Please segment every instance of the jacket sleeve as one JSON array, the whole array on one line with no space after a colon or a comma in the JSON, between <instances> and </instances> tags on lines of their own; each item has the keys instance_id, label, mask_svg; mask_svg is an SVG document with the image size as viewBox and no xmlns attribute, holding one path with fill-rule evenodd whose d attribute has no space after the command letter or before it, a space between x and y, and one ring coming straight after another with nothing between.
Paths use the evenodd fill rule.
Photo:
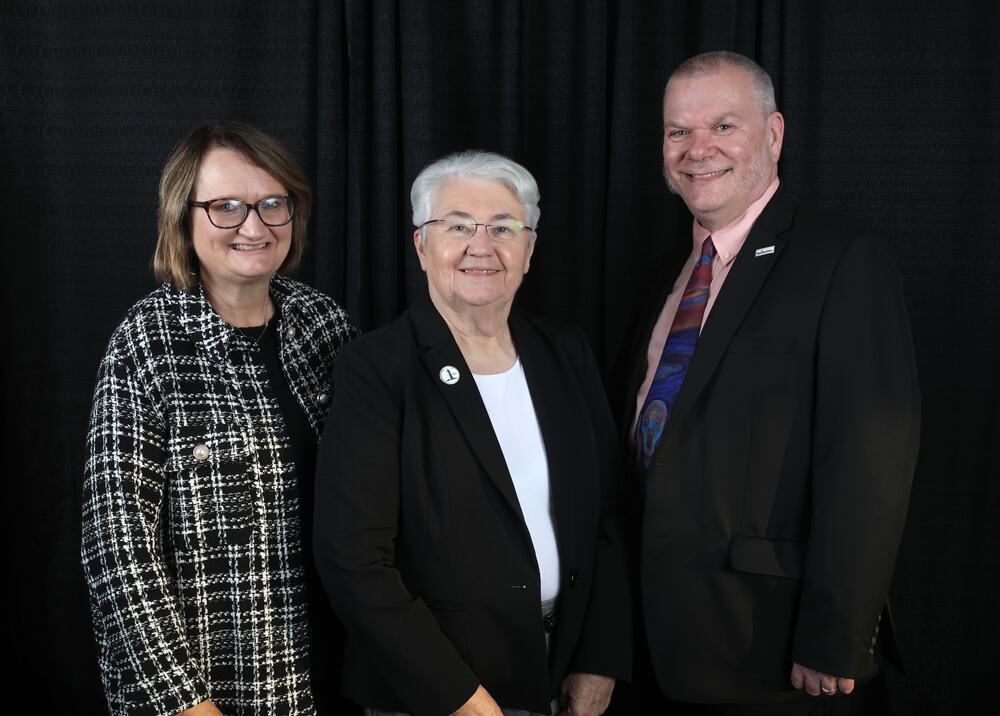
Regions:
<instances>
[{"instance_id":1,"label":"jacket sleeve","mask_svg":"<svg viewBox=\"0 0 1000 716\"><path fill-rule=\"evenodd\" d=\"M335 370L336 391L317 460L314 548L319 573L336 612L354 638L378 658L382 678L391 685L394 693L412 714L444 714L453 712L472 696L480 681L440 629L429 608L409 592L395 564L394 545L400 520L401 438L404 396L388 387L379 372L359 350L363 340L346 346L339 356Z\"/></svg>"},{"instance_id":2,"label":"jacket sleeve","mask_svg":"<svg viewBox=\"0 0 1000 716\"><path fill-rule=\"evenodd\" d=\"M164 558L163 543L167 537L165 487L165 426L149 401L144 386L137 381L128 361L121 359L113 343L100 368L88 433L83 498L82 560L89 591L103 682L111 710L114 714L174 714L209 697L208 688L190 656L173 579Z\"/></svg>"},{"instance_id":3,"label":"jacket sleeve","mask_svg":"<svg viewBox=\"0 0 1000 716\"><path fill-rule=\"evenodd\" d=\"M833 273L820 321L817 350L812 465L812 511L802 593L793 644L793 661L831 675L849 677L870 672L879 616L886 599L904 524L918 444L920 415L919 394L911 337L899 277L882 241L861 237L846 247Z\"/></svg>"},{"instance_id":4,"label":"jacket sleeve","mask_svg":"<svg viewBox=\"0 0 1000 716\"><path fill-rule=\"evenodd\" d=\"M580 345L578 352L581 361L580 378L585 399L591 410L591 423L600 463L598 467L601 491L601 508L598 538L595 553L594 579L581 636L570 667L572 672L598 674L626 680L631 679L633 638L632 600L623 521L625 464L615 425L590 345L582 332L578 331Z\"/></svg>"}]
</instances>

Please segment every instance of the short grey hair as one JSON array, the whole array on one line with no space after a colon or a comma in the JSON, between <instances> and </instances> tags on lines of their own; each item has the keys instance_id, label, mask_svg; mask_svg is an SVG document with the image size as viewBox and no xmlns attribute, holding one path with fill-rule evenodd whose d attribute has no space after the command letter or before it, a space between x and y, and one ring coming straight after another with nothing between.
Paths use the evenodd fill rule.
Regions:
<instances>
[{"instance_id":1,"label":"short grey hair","mask_svg":"<svg viewBox=\"0 0 1000 716\"><path fill-rule=\"evenodd\" d=\"M413 225L419 227L432 218L433 203L441 186L452 178L474 178L501 183L513 192L524 209L527 225L537 228L540 217L539 201L540 196L536 180L526 168L511 159L495 153L478 150L468 150L448 155L426 166L414 180L410 193ZM422 228L422 239L426 242L426 230Z\"/></svg>"},{"instance_id":2,"label":"short grey hair","mask_svg":"<svg viewBox=\"0 0 1000 716\"><path fill-rule=\"evenodd\" d=\"M754 94L765 115L777 111L773 82L768 73L755 61L741 54L729 51L711 51L694 56L686 60L674 70L667 82L664 92L664 98L673 79L713 73L727 68L734 68L744 71L749 77Z\"/></svg>"}]
</instances>

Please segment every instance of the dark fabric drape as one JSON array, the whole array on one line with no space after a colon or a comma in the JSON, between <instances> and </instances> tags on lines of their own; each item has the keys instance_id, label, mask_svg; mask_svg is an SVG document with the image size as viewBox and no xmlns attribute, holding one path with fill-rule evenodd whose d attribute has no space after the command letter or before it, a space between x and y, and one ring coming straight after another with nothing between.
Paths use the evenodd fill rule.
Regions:
<instances>
[{"instance_id":1,"label":"dark fabric drape","mask_svg":"<svg viewBox=\"0 0 1000 716\"><path fill-rule=\"evenodd\" d=\"M887 236L903 272L925 400L921 457L892 594L898 634L910 674L887 678L887 701L897 713L989 713L1000 629L995 575L1000 573L1000 426L997 381L1000 335L1000 129L1000 10L995 3L914 1L811 3L774 0L707 2L338 0L172 2L8 0L0 5L0 211L7 253L2 265L5 333L2 379L6 453L4 517L8 572L3 596L15 689L48 711L99 712L103 708L78 554L84 437L96 367L110 333L130 305L154 285L149 266L155 239L156 185L172 144L197 120L243 117L285 141L314 179L317 201L302 278L338 299L365 329L385 323L426 289L412 250L408 186L423 164L449 151L476 146L505 153L524 163L540 180L542 216L537 252L519 300L525 308L581 324L609 371L646 287L661 280L654 268L677 241L689 241L689 215L661 180L661 92L669 70L693 52L730 48L755 58L773 75L787 128L780 176L794 192Z\"/></svg>"}]
</instances>

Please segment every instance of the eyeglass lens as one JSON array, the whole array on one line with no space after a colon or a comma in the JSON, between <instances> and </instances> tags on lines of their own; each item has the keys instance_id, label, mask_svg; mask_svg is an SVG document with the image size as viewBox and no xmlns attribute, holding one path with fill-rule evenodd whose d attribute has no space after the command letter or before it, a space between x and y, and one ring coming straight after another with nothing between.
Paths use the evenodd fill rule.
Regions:
<instances>
[{"instance_id":1,"label":"eyeglass lens","mask_svg":"<svg viewBox=\"0 0 1000 716\"><path fill-rule=\"evenodd\" d=\"M273 226L281 226L287 224L291 220L293 212L293 205L291 199L287 197L268 197L252 205L237 199L222 199L211 202L208 208L208 214L211 221L217 228L234 228L240 226L248 217L250 209L254 207L264 225Z\"/></svg>"},{"instance_id":2,"label":"eyeglass lens","mask_svg":"<svg viewBox=\"0 0 1000 716\"><path fill-rule=\"evenodd\" d=\"M502 220L489 224L462 221L446 220L442 224L445 234L451 237L466 239L471 237L476 231L479 226L484 226L490 238L500 241L513 239L520 235L526 228L520 221L512 220Z\"/></svg>"}]
</instances>

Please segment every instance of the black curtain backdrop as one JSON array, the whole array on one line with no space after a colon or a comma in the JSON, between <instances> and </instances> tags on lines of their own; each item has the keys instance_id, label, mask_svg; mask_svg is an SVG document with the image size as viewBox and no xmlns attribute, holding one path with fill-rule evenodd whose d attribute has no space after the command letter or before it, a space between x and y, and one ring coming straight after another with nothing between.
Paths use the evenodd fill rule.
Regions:
<instances>
[{"instance_id":1,"label":"black curtain backdrop","mask_svg":"<svg viewBox=\"0 0 1000 716\"><path fill-rule=\"evenodd\" d=\"M78 552L84 439L96 368L111 332L130 305L155 285L150 272L158 175L173 144L198 120L235 116L255 123L287 144L313 179L318 199L302 278L337 298L365 329L390 321L425 287L410 244L408 188L421 166L447 152L470 147L494 149L525 163L540 182L542 217L536 255L519 299L528 309L580 323L608 371L648 285L665 280L654 268L675 242L689 240L689 215L661 182L661 92L668 72L689 54L730 48L755 58L773 75L787 129L780 176L796 193L882 232L894 246L908 298L924 398L923 442L891 598L909 675L888 675L886 713L995 713L998 629L1000 430L997 389L1000 253L1000 11L994 2L733 0L714 2L470 0L212 1L192 2L5 0L0 9L0 211L2 223L3 366L5 581L3 592L9 674L7 702L30 701L46 712L100 713L103 707Z\"/></svg>"}]
</instances>

